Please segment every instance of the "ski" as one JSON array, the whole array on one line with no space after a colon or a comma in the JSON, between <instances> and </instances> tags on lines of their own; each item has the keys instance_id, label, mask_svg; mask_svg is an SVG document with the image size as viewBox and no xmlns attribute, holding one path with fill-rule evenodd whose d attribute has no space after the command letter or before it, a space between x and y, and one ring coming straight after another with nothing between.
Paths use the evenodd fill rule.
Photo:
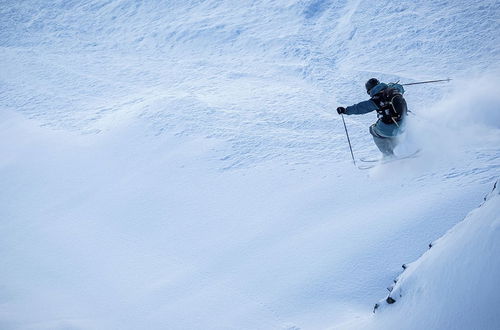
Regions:
<instances>
[{"instance_id":1,"label":"ski","mask_svg":"<svg viewBox=\"0 0 500 330\"><path fill-rule=\"evenodd\" d=\"M408 155L391 158L384 159L380 159L360 158L361 163L362 162L367 163L366 165L361 165L357 167L362 170L374 168L377 164L386 164L401 160L415 158L420 154L421 150L422 149L419 149L414 152Z\"/></svg>"},{"instance_id":2,"label":"ski","mask_svg":"<svg viewBox=\"0 0 500 330\"><path fill-rule=\"evenodd\" d=\"M381 158L373 158L361 157L359 160L362 162L369 163L373 163L378 162L382 160Z\"/></svg>"}]
</instances>

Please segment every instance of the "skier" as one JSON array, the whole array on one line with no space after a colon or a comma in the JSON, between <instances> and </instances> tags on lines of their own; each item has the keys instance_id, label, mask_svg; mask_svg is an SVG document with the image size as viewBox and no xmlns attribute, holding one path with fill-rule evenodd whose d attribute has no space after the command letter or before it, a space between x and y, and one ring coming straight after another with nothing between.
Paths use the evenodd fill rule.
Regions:
<instances>
[{"instance_id":1,"label":"skier","mask_svg":"<svg viewBox=\"0 0 500 330\"><path fill-rule=\"evenodd\" d=\"M378 148L382 153L384 157L394 157L394 149L398 142L398 137L404 130L405 119L407 112L407 104L403 97L404 89L402 85L395 83L381 83L377 78L371 78L365 83L366 91L372 97L368 100L346 107L338 107L337 111L339 115L343 114L352 115L365 114L373 111L377 111L378 118L377 122L371 125L369 130Z\"/></svg>"}]
</instances>

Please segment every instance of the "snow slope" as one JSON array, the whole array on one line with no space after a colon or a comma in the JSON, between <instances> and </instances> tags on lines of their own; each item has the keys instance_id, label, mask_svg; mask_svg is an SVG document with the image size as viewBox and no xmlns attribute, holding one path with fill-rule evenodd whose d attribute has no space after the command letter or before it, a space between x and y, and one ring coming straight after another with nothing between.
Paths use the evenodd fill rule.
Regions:
<instances>
[{"instance_id":1,"label":"snow slope","mask_svg":"<svg viewBox=\"0 0 500 330\"><path fill-rule=\"evenodd\" d=\"M373 305L386 294L385 288L400 271L400 265L421 255L429 242L436 240L474 208L499 175L500 133L498 83L500 49L498 20L500 7L497 1L464 2L434 1L413 2L323 1L131 1L32 1L0 1L0 186L0 258L0 328L11 329L299 329L323 329L370 317ZM364 82L373 75L390 82L452 77L451 84L415 86L406 90L412 112L407 139L400 149L424 148L421 158L361 172L352 166L342 123L333 109L365 99ZM356 157L378 154L366 130L375 116L346 117Z\"/></svg>"},{"instance_id":2,"label":"snow slope","mask_svg":"<svg viewBox=\"0 0 500 330\"><path fill-rule=\"evenodd\" d=\"M388 328L421 329L494 329L500 322L498 311L500 300L497 290L497 282L500 277L500 265L497 257L500 252L499 236L500 230L500 190L498 181L494 189L485 199L485 203L470 213L466 218L433 244L431 249L415 262L408 264L404 273L398 277L397 282L389 296L397 301L389 307L382 302L377 310L378 315L364 324L357 324L351 328L376 329ZM347 328L346 324L341 328Z\"/></svg>"}]
</instances>

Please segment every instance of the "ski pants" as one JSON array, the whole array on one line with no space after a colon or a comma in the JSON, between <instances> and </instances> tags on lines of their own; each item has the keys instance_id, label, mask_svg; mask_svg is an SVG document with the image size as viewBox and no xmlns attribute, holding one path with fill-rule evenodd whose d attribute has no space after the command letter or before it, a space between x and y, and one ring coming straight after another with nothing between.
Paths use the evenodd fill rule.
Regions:
<instances>
[{"instance_id":1,"label":"ski pants","mask_svg":"<svg viewBox=\"0 0 500 330\"><path fill-rule=\"evenodd\" d=\"M381 134L377 133L376 127L377 123L371 125L369 131L370 129L370 132L373 137L375 143L378 148L382 153L385 156L390 156L394 154L394 149L397 145L398 141L396 136L389 137L380 135Z\"/></svg>"},{"instance_id":2,"label":"ski pants","mask_svg":"<svg viewBox=\"0 0 500 330\"><path fill-rule=\"evenodd\" d=\"M375 143L384 156L390 156L394 154L394 149L398 143L398 136L405 131L405 125L404 120L400 120L397 124L396 122L388 124L384 123L380 118L376 123L370 126L370 132L373 137ZM403 114L403 119L407 112L407 105L405 99L400 95L395 95L392 100L392 105L396 113Z\"/></svg>"}]
</instances>

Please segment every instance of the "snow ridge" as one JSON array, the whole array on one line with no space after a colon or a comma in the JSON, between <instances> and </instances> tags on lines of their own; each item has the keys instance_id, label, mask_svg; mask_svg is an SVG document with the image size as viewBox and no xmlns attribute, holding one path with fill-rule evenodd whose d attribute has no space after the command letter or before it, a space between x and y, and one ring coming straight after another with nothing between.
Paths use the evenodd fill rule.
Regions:
<instances>
[{"instance_id":1,"label":"snow ridge","mask_svg":"<svg viewBox=\"0 0 500 330\"><path fill-rule=\"evenodd\" d=\"M498 258L500 251L500 179L495 184L492 192L487 195L480 206L468 214L466 218L451 229L443 236L429 245L430 250L413 263L403 265L405 271L395 280L395 284L389 288L391 292L385 300L375 305L375 311L382 310L367 328L374 329L396 327L407 329L497 329L500 324L500 316L498 312L500 301L497 290L497 282L500 277L500 262Z\"/></svg>"}]
</instances>

